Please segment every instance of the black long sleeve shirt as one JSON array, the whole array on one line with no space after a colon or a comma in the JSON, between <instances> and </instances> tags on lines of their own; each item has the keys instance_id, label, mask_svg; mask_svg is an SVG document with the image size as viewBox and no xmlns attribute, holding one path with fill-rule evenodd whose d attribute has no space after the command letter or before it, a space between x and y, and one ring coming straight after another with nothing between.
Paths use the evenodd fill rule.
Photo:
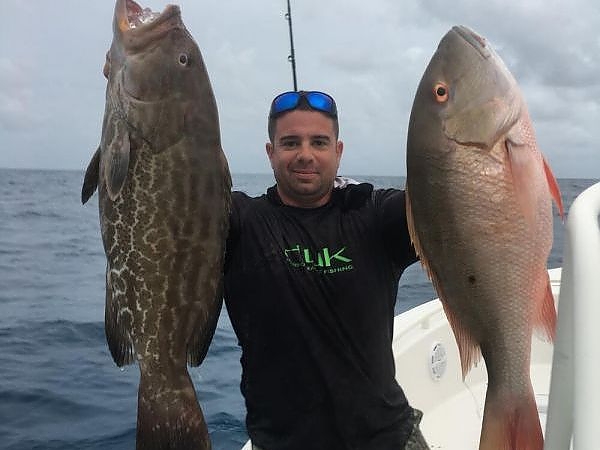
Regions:
<instances>
[{"instance_id":1,"label":"black long sleeve shirt","mask_svg":"<svg viewBox=\"0 0 600 450\"><path fill-rule=\"evenodd\" d=\"M374 190L369 183L334 189L331 200L324 206L311 210L283 205L274 186L260 197L252 198L234 191L230 233L227 244L225 272L225 301L230 318L242 349L242 389L247 409L247 430L254 444L266 450L323 449L397 450L403 448L413 426L413 411L395 377L392 346L394 308L400 274L417 259L407 231L404 191L398 190Z\"/></svg>"}]
</instances>

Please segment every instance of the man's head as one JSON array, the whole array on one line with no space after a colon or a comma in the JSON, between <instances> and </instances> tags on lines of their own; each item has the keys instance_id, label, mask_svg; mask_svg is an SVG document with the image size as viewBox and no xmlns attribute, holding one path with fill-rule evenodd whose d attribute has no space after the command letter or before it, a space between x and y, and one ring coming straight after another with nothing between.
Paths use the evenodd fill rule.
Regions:
<instances>
[{"instance_id":1,"label":"man's head","mask_svg":"<svg viewBox=\"0 0 600 450\"><path fill-rule=\"evenodd\" d=\"M268 123L268 133L271 143L273 143L277 119L287 112L295 110L313 110L322 112L331 118L333 122L336 141L339 136L339 125L335 100L329 95L325 93L317 91L289 91L276 96L272 102L269 114Z\"/></svg>"},{"instance_id":2,"label":"man's head","mask_svg":"<svg viewBox=\"0 0 600 450\"><path fill-rule=\"evenodd\" d=\"M329 200L339 165L343 149L343 143L338 140L339 129L335 102L331 96L317 91L300 91L280 94L273 100L269 116L269 141L265 146L277 183L278 192L283 202L288 205L308 208L321 206Z\"/></svg>"}]
</instances>

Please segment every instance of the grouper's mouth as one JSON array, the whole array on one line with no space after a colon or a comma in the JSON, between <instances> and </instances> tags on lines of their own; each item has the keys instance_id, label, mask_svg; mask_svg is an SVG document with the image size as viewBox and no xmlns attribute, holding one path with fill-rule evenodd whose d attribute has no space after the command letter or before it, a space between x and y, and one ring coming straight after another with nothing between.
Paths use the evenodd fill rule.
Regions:
<instances>
[{"instance_id":1,"label":"grouper's mouth","mask_svg":"<svg viewBox=\"0 0 600 450\"><path fill-rule=\"evenodd\" d=\"M180 15L180 10L178 6L174 5L167 5L162 12L153 11L149 8L144 8L133 0L118 0L115 13L116 22L121 32L125 32L131 30L145 28L154 28L167 21L176 15Z\"/></svg>"}]
</instances>

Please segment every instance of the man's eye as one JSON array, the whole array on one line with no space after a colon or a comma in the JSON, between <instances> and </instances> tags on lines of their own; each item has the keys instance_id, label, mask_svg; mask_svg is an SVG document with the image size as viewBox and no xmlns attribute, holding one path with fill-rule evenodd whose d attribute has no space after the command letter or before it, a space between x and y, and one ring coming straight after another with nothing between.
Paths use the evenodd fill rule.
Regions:
<instances>
[{"instance_id":1,"label":"man's eye","mask_svg":"<svg viewBox=\"0 0 600 450\"><path fill-rule=\"evenodd\" d=\"M327 141L325 140L316 140L312 143L317 147L323 147L327 145Z\"/></svg>"},{"instance_id":2,"label":"man's eye","mask_svg":"<svg viewBox=\"0 0 600 450\"><path fill-rule=\"evenodd\" d=\"M293 141L283 141L281 145L286 148L293 148L297 146L297 142Z\"/></svg>"}]
</instances>

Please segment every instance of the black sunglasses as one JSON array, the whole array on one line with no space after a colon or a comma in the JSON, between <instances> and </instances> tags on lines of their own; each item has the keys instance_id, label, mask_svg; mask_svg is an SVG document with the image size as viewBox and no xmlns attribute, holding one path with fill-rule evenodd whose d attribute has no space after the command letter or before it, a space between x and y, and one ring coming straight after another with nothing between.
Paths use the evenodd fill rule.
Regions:
<instances>
[{"instance_id":1,"label":"black sunglasses","mask_svg":"<svg viewBox=\"0 0 600 450\"><path fill-rule=\"evenodd\" d=\"M335 101L331 96L323 92L315 91L290 91L278 95L274 99L271 105L269 116L271 119L282 113L296 109L299 106L301 99L305 99L308 105L313 109L324 113L336 119L337 115L337 109Z\"/></svg>"}]
</instances>

